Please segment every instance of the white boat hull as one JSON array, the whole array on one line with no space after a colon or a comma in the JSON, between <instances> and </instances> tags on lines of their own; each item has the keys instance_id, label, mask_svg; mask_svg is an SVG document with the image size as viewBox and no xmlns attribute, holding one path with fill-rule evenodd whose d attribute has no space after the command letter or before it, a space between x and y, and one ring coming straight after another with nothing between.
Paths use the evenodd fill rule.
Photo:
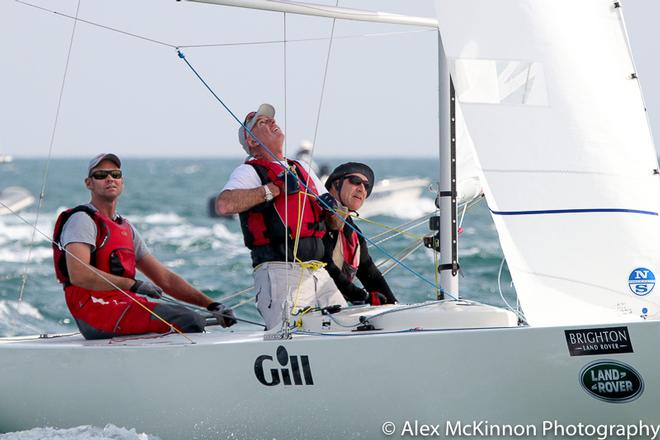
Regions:
<instances>
[{"instance_id":1,"label":"white boat hull","mask_svg":"<svg viewBox=\"0 0 660 440\"><path fill-rule=\"evenodd\" d=\"M84 341L77 336L46 340L0 339L0 433L41 426L67 427L90 424L100 426L111 423L171 439L354 439L382 438L383 423L392 422L397 438L416 422L435 426L445 437L447 424L487 422L485 426L522 424L536 427L539 438L545 422L555 420L560 424L660 424L660 378L657 373L659 322L645 322L626 325L634 352L599 355L570 356L564 328L507 328L295 336L289 340L264 340L264 333L213 333L191 336L197 344L190 344L180 336L120 341ZM611 359L630 367L639 374L643 389L627 402L605 401L590 394L581 383L582 372L591 362ZM288 355L286 368L277 363L278 347ZM295 361L298 373L291 368Z\"/></svg>"}]
</instances>

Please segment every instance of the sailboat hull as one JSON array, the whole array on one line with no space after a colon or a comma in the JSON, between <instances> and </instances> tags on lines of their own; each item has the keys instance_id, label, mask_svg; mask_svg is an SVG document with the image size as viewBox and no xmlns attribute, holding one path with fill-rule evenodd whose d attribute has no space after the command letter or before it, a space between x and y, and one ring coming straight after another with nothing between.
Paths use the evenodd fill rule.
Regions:
<instances>
[{"instance_id":1,"label":"sailboat hull","mask_svg":"<svg viewBox=\"0 0 660 440\"><path fill-rule=\"evenodd\" d=\"M195 345L176 335L152 339L84 341L78 335L49 340L0 339L0 431L7 432L42 426L67 427L90 424L101 426L111 423L168 438L306 439L383 438L383 429L393 429L397 438L424 424L446 436L446 429L506 429L506 425L535 428L539 437L548 422L569 425L660 424L657 404L660 400L660 379L657 374L659 322L643 322L619 326L618 335L627 335L628 340L602 344L603 327L570 334L601 335L596 347L571 356L566 330L577 330L565 327L480 329L294 336L291 340L264 340L264 333L212 333L193 336ZM631 399L609 399L589 391L593 379L610 398L620 389L636 387ZM624 365L613 377L611 365ZM640 383L630 384L631 375L637 375ZM590 364L603 367L588 371Z\"/></svg>"}]
</instances>

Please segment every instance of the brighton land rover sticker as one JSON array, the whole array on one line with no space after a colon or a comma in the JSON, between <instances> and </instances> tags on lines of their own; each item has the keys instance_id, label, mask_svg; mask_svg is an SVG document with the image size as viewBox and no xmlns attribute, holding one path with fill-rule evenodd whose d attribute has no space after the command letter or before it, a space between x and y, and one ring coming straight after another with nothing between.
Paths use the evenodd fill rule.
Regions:
<instances>
[{"instance_id":1,"label":"brighton land rover sticker","mask_svg":"<svg viewBox=\"0 0 660 440\"><path fill-rule=\"evenodd\" d=\"M639 397L643 393L644 385L642 378L639 373L630 366L621 362L610 360L598 360L587 365L580 371L580 380L581 384L588 394L597 399L614 403L622 403L629 402Z\"/></svg>"},{"instance_id":2,"label":"brighton land rover sticker","mask_svg":"<svg viewBox=\"0 0 660 440\"><path fill-rule=\"evenodd\" d=\"M633 348L627 326L615 327L565 330L565 336L570 356L601 355L606 354L633 353Z\"/></svg>"}]
</instances>

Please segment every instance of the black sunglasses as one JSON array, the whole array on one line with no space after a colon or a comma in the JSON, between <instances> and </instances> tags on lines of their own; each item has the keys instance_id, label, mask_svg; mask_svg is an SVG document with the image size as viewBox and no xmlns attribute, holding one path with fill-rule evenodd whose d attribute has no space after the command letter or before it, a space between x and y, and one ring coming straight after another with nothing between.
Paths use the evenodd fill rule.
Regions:
<instances>
[{"instance_id":1,"label":"black sunglasses","mask_svg":"<svg viewBox=\"0 0 660 440\"><path fill-rule=\"evenodd\" d=\"M121 179L122 177L122 171L120 170L99 170L92 173L90 176L96 180L102 180L106 179L109 175L114 179Z\"/></svg>"},{"instance_id":2,"label":"black sunglasses","mask_svg":"<svg viewBox=\"0 0 660 440\"><path fill-rule=\"evenodd\" d=\"M349 181L352 185L357 186L361 184L363 185L366 191L369 191L371 185L370 184L368 180L363 180L359 177L354 175L349 175L351 176L346 176L345 179Z\"/></svg>"}]
</instances>

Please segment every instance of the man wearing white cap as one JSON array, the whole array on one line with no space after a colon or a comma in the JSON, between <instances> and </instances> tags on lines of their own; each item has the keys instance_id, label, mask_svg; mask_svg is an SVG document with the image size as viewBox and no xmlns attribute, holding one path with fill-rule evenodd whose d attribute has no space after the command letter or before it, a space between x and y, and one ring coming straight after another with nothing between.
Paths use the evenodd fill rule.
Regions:
<instances>
[{"instance_id":1,"label":"man wearing white cap","mask_svg":"<svg viewBox=\"0 0 660 440\"><path fill-rule=\"evenodd\" d=\"M183 332L202 332L206 323L206 318L181 305L172 305L149 301L146 297L159 299L164 291L175 298L208 309L220 325L227 328L236 322L230 309L214 301L163 265L152 255L133 226L116 213L118 199L123 190L124 182L120 159L114 154L103 153L94 157L89 164L85 184L91 193L91 202L63 212L57 220L53 236L54 261L57 278L64 286L66 302L83 336L88 339L99 339L122 335L170 332L172 326ZM153 282L135 279L137 268Z\"/></svg>"},{"instance_id":2,"label":"man wearing white cap","mask_svg":"<svg viewBox=\"0 0 660 440\"><path fill-rule=\"evenodd\" d=\"M348 306L346 302L320 261L324 255L323 237L325 233L326 206L333 207L337 204L308 165L286 159L283 154L284 134L274 119L275 110L271 104L263 104L255 111L248 113L243 124L238 131L239 142L250 158L234 170L216 201L216 210L223 215L239 213L245 245L251 250L258 309L265 321L268 330L290 321L292 315L308 307ZM285 162L289 168L288 173L284 167ZM308 186L306 191L300 181Z\"/></svg>"}]
</instances>

